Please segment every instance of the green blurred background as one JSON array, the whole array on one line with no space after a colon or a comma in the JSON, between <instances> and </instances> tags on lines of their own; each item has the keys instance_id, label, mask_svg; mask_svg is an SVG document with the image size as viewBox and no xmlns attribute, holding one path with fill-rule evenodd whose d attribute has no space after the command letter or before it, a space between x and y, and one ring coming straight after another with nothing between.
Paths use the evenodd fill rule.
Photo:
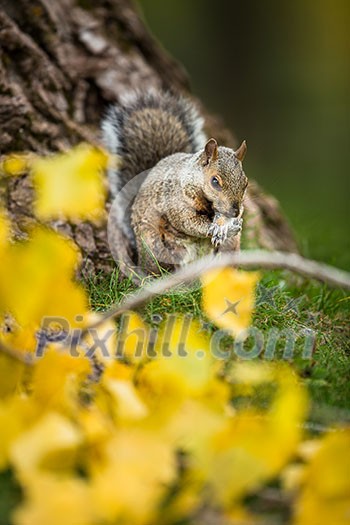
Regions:
<instances>
[{"instance_id":1,"label":"green blurred background","mask_svg":"<svg viewBox=\"0 0 350 525\"><path fill-rule=\"evenodd\" d=\"M344 0L252 0L248 1L208 0L138 0L145 19L153 33L170 53L184 65L190 76L193 90L210 110L221 114L238 139L247 139L249 149L245 165L247 175L255 179L278 198L298 236L303 254L350 269L349 214L350 119L350 0Z\"/></svg>"}]
</instances>

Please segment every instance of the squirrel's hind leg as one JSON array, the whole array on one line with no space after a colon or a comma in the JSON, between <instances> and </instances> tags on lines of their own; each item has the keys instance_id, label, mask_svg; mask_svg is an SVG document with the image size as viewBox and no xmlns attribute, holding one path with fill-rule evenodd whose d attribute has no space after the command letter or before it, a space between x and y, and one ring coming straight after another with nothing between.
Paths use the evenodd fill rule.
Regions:
<instances>
[{"instance_id":1,"label":"squirrel's hind leg","mask_svg":"<svg viewBox=\"0 0 350 525\"><path fill-rule=\"evenodd\" d=\"M147 229L137 233L138 264L142 269L148 273L160 274L162 269L172 271L181 266L183 260L187 254L186 247L179 237L163 228L152 228L148 225Z\"/></svg>"}]
</instances>

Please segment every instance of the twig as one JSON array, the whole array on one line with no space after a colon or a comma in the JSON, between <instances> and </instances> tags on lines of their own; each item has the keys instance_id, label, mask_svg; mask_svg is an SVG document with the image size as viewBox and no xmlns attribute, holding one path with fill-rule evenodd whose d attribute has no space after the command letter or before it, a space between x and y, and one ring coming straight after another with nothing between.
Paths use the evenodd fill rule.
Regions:
<instances>
[{"instance_id":1,"label":"twig","mask_svg":"<svg viewBox=\"0 0 350 525\"><path fill-rule=\"evenodd\" d=\"M98 327L109 319L117 317L126 311L142 306L155 296L160 295L177 286L195 280L208 270L230 266L238 266L248 269L256 268L271 269L285 269L323 282L329 285L346 289L350 289L350 274L331 266L301 257L300 255L282 252L273 252L261 250L248 250L235 253L226 253L216 257L208 256L188 265L167 277L156 279L130 296L101 315L100 319L86 329Z\"/></svg>"}]
</instances>

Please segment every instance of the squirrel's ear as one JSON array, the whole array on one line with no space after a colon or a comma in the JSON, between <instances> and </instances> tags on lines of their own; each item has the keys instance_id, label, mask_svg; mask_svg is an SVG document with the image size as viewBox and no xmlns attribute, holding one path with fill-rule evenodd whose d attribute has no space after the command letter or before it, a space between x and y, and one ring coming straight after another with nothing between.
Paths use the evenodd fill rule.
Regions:
<instances>
[{"instance_id":1,"label":"squirrel's ear","mask_svg":"<svg viewBox=\"0 0 350 525\"><path fill-rule=\"evenodd\" d=\"M217 141L213 138L212 138L206 143L205 148L205 165L209 164L213 159L214 162L217 158L218 154L218 146Z\"/></svg>"},{"instance_id":2,"label":"squirrel's ear","mask_svg":"<svg viewBox=\"0 0 350 525\"><path fill-rule=\"evenodd\" d=\"M237 150L235 151L235 155L239 161L243 161L245 157L247 149L246 141L244 140Z\"/></svg>"}]
</instances>

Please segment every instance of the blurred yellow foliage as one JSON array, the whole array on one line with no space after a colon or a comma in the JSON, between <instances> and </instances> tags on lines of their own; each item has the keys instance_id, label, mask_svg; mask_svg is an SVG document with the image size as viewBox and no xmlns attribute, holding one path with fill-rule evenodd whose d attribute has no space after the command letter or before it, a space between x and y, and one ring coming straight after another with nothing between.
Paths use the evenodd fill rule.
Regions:
<instances>
[{"instance_id":1,"label":"blurred yellow foliage","mask_svg":"<svg viewBox=\"0 0 350 525\"><path fill-rule=\"evenodd\" d=\"M304 468L301 480L301 493L296 505L293 525L327 525L331 523L339 525L349 525L350 519L350 428L329 433L319 444L318 449Z\"/></svg>"},{"instance_id":2,"label":"blurred yellow foliage","mask_svg":"<svg viewBox=\"0 0 350 525\"><path fill-rule=\"evenodd\" d=\"M31 164L35 158L35 156L29 153L27 154L13 154L3 157L0 162L0 173L4 175L11 176L18 176L22 175L26 173L30 170Z\"/></svg>"},{"instance_id":3,"label":"blurred yellow foliage","mask_svg":"<svg viewBox=\"0 0 350 525\"><path fill-rule=\"evenodd\" d=\"M227 523L256 523L256 518L244 504L244 498L262 489L266 483L278 479L300 449L307 408L307 393L289 365L255 362L233 362L228 372L212 354L209 335L198 321L170 314L155 334L137 313L127 312L118 332L113 321L104 322L92 331L86 329L100 320L100 315L89 311L86 292L74 279L80 255L74 245L53 231L41 228L32 230L27 241L9 242L10 225L4 213L0 213L0 352L0 429L0 470L11 469L24 494L11 517L13 525L131 525L169 524L188 520L205 506L220 510ZM289 485L300 494L295 506L294 525L346 524L349 517L349 431L338 431L318 441L313 454L301 464ZM39 195L37 210L41 217L53 217L65 212L70 219L96 217L104 192L100 171L107 160L102 152L83 145L68 154L34 162L33 172ZM258 274L227 268L207 273L203 278L203 308L209 319L235 336L251 324ZM49 316L57 318L49 328L62 331L62 341L46 341L40 357L34 354L43 318ZM36 359L29 365L9 355L8 347L21 351L31 351ZM20 169L12 164L13 172Z\"/></svg>"},{"instance_id":4,"label":"blurred yellow foliage","mask_svg":"<svg viewBox=\"0 0 350 525\"><path fill-rule=\"evenodd\" d=\"M15 511L13 520L16 525L63 525L94 525L96 522L94 518L93 510L90 500L90 492L88 483L82 479L73 475L66 477L45 472L40 472L31 478L31 482L25 487L25 501L23 505Z\"/></svg>"},{"instance_id":5,"label":"blurred yellow foliage","mask_svg":"<svg viewBox=\"0 0 350 525\"><path fill-rule=\"evenodd\" d=\"M78 265L79 257L78 251L74 244L52 231L43 229L36 229L29 240L9 245L2 253L0 279L0 315L10 314L16 324L13 330L3 335L3 339L15 346L28 351L33 351L37 344L35 333L40 327L44 317L59 317L65 319L72 327L76 325L76 316L86 313L88 301L85 292L81 286L74 282L73 277Z\"/></svg>"},{"instance_id":6,"label":"blurred yellow foliage","mask_svg":"<svg viewBox=\"0 0 350 525\"><path fill-rule=\"evenodd\" d=\"M203 311L220 327L227 330L235 336L240 334L250 326L255 302L255 288L259 279L259 274L255 272L245 272L232 268L225 268L212 270L204 274L202 278L203 288Z\"/></svg>"},{"instance_id":7,"label":"blurred yellow foliage","mask_svg":"<svg viewBox=\"0 0 350 525\"><path fill-rule=\"evenodd\" d=\"M5 212L0 209L0 255L3 248L5 248L7 240L8 240L9 236L9 222L6 216Z\"/></svg>"},{"instance_id":8,"label":"blurred yellow foliage","mask_svg":"<svg viewBox=\"0 0 350 525\"><path fill-rule=\"evenodd\" d=\"M64 217L73 221L84 219L96 220L104 216L104 202L106 194L106 183L103 175L108 163L108 156L104 151L82 143L68 153L55 155L49 158L34 160L31 167L33 180L37 191L37 198L35 206L37 216L43 219L60 218Z\"/></svg>"}]
</instances>

